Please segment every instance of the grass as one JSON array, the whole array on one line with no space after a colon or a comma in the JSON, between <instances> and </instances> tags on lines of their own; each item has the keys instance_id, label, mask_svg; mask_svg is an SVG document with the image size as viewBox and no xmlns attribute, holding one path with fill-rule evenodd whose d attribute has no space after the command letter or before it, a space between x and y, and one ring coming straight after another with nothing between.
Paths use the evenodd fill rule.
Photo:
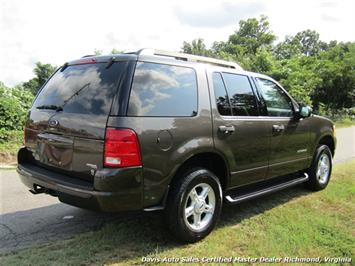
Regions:
<instances>
[{"instance_id":1,"label":"grass","mask_svg":"<svg viewBox=\"0 0 355 266\"><path fill-rule=\"evenodd\" d=\"M23 141L22 139L20 140L15 139L15 140L4 142L0 142L0 152L5 153L5 152L11 154L16 154L18 150L23 143Z\"/></svg>"},{"instance_id":2,"label":"grass","mask_svg":"<svg viewBox=\"0 0 355 266\"><path fill-rule=\"evenodd\" d=\"M12 164L16 162L16 156L19 149L23 143L23 131L11 131L10 130L9 135L10 140L6 141L0 140L0 164Z\"/></svg>"},{"instance_id":3,"label":"grass","mask_svg":"<svg viewBox=\"0 0 355 266\"><path fill-rule=\"evenodd\" d=\"M163 259L167 257L173 258L206 257L262 257L296 257L352 257L355 252L355 161L335 166L331 182L326 190L315 193L311 193L302 187L297 187L256 200L236 206L224 207L218 227L205 239L197 243L185 245L179 244L170 239L170 235L164 228L162 220L158 214L141 215L113 222L107 223L96 231L76 235L72 239L56 241L45 245L35 246L0 255L0 264L7 265L102 265L123 265L142 264L142 257L158 258Z\"/></svg>"},{"instance_id":4,"label":"grass","mask_svg":"<svg viewBox=\"0 0 355 266\"><path fill-rule=\"evenodd\" d=\"M345 118L344 119L338 120L335 121L336 128L344 128L348 127L355 126L355 119Z\"/></svg>"}]
</instances>

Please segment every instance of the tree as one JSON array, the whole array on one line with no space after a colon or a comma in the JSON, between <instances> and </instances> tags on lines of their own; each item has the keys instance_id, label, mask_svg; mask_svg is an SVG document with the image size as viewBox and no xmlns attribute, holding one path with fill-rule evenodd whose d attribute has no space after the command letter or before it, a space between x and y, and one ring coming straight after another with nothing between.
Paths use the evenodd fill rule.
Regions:
<instances>
[{"instance_id":1,"label":"tree","mask_svg":"<svg viewBox=\"0 0 355 266\"><path fill-rule=\"evenodd\" d=\"M23 129L23 126L26 119L26 116L34 97L30 91L24 90L21 86L17 86L13 88L9 88L5 86L1 81L0 83L0 142L9 140L13 137L13 133Z\"/></svg>"},{"instance_id":2,"label":"tree","mask_svg":"<svg viewBox=\"0 0 355 266\"><path fill-rule=\"evenodd\" d=\"M98 49L95 49L94 51L94 55L98 56L103 54L103 51Z\"/></svg>"},{"instance_id":3,"label":"tree","mask_svg":"<svg viewBox=\"0 0 355 266\"><path fill-rule=\"evenodd\" d=\"M195 39L191 43L183 42L183 52L194 54L209 56L239 63L246 70L263 73L271 76L282 84L296 100L313 106L317 112L323 108L331 113L337 110L348 110L355 106L355 43L338 43L334 40L327 43L320 40L318 33L312 30L304 30L293 36L287 36L284 41L274 46L275 36L270 29L267 17L261 15L260 19L252 18L239 21L239 28L225 41L214 42L210 49L204 44L203 39Z\"/></svg>"},{"instance_id":4,"label":"tree","mask_svg":"<svg viewBox=\"0 0 355 266\"><path fill-rule=\"evenodd\" d=\"M190 43L184 41L183 44L182 51L185 53L191 54L195 55L206 56L212 55L211 51L207 49L203 39L199 38L197 39L195 39Z\"/></svg>"},{"instance_id":5,"label":"tree","mask_svg":"<svg viewBox=\"0 0 355 266\"><path fill-rule=\"evenodd\" d=\"M304 31L299 32L294 36L287 36L284 42L279 43L274 49L275 56L279 59L289 59L294 56L302 55L307 56L311 56L318 55L321 51L325 51L328 47L326 43L319 40L319 33L309 29ZM335 45L334 44L329 45Z\"/></svg>"},{"instance_id":6,"label":"tree","mask_svg":"<svg viewBox=\"0 0 355 266\"><path fill-rule=\"evenodd\" d=\"M338 110L345 108L351 108L355 106L355 43L340 43L325 51L319 55L318 63L314 65L314 72L322 79L322 83L317 88L312 96L313 100L317 106L322 105L327 109Z\"/></svg>"},{"instance_id":7,"label":"tree","mask_svg":"<svg viewBox=\"0 0 355 266\"><path fill-rule=\"evenodd\" d=\"M264 48L269 49L276 38L276 37L272 32L269 27L268 17L262 15L260 20L254 18L250 18L246 20L241 20L239 23L239 29L229 36L228 45L231 49L231 52L236 51L243 51L245 54L254 55L256 54L258 49Z\"/></svg>"},{"instance_id":8,"label":"tree","mask_svg":"<svg viewBox=\"0 0 355 266\"><path fill-rule=\"evenodd\" d=\"M259 20L255 18L250 18L246 20L241 20L239 23L239 28L231 35L229 37L227 42L217 42L213 43L211 51L217 57L222 59L235 61L241 65L244 69L254 71L269 71L274 60L273 56L271 52L272 45L276 37L270 29L268 19L266 16L261 16Z\"/></svg>"},{"instance_id":9,"label":"tree","mask_svg":"<svg viewBox=\"0 0 355 266\"><path fill-rule=\"evenodd\" d=\"M34 95L36 95L41 86L46 82L49 77L53 74L57 67L50 64L42 64L41 62L37 62L35 67L33 71L34 72L36 76L30 80L24 83L23 84L23 88L29 90Z\"/></svg>"},{"instance_id":10,"label":"tree","mask_svg":"<svg viewBox=\"0 0 355 266\"><path fill-rule=\"evenodd\" d=\"M318 74L314 70L314 66L317 62L317 59L312 57L294 57L289 60L286 60L279 62L277 67L273 69L273 71L270 75L280 82L297 101L302 102L308 105L312 106L311 96L312 96L317 87L319 87L322 81Z\"/></svg>"},{"instance_id":11,"label":"tree","mask_svg":"<svg viewBox=\"0 0 355 266\"><path fill-rule=\"evenodd\" d=\"M121 50L119 50L115 48L113 48L110 53L111 54L120 54L125 53Z\"/></svg>"}]
</instances>

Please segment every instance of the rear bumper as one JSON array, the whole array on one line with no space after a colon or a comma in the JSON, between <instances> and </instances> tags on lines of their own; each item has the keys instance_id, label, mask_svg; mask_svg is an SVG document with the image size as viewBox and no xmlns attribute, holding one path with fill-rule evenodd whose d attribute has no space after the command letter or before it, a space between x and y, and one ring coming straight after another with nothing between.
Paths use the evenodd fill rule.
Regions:
<instances>
[{"instance_id":1,"label":"rear bumper","mask_svg":"<svg viewBox=\"0 0 355 266\"><path fill-rule=\"evenodd\" d=\"M19 159L17 171L22 182L29 188L34 190L39 187L48 193L57 195L60 201L71 205L87 209L110 212L137 210L142 210L142 171L140 167L125 168L119 169L106 169L98 170L95 174L93 184L55 172L49 170L28 162L23 162ZM22 148L19 153L19 158L21 152Z\"/></svg>"}]
</instances>

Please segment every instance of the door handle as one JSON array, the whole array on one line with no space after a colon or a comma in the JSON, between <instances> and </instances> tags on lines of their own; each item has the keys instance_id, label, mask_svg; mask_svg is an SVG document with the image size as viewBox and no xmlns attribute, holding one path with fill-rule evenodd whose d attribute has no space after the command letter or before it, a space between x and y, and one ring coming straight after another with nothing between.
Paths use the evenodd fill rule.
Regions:
<instances>
[{"instance_id":1,"label":"door handle","mask_svg":"<svg viewBox=\"0 0 355 266\"><path fill-rule=\"evenodd\" d=\"M225 134L232 133L235 131L235 127L233 125L229 126L225 126L223 125L218 127L219 131L225 133Z\"/></svg>"},{"instance_id":2,"label":"door handle","mask_svg":"<svg viewBox=\"0 0 355 266\"><path fill-rule=\"evenodd\" d=\"M272 128L273 132L279 133L283 131L284 131L285 128L284 125L273 125Z\"/></svg>"}]
</instances>

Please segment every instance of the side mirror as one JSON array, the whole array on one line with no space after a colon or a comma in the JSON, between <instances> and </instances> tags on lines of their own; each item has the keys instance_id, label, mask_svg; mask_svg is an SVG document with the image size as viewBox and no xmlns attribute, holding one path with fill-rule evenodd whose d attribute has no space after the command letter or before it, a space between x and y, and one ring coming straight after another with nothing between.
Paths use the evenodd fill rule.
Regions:
<instances>
[{"instance_id":1,"label":"side mirror","mask_svg":"<svg viewBox=\"0 0 355 266\"><path fill-rule=\"evenodd\" d=\"M304 104L300 104L298 113L298 117L301 118L305 118L310 117L311 113L312 115L312 111L311 107L303 105Z\"/></svg>"}]
</instances>

